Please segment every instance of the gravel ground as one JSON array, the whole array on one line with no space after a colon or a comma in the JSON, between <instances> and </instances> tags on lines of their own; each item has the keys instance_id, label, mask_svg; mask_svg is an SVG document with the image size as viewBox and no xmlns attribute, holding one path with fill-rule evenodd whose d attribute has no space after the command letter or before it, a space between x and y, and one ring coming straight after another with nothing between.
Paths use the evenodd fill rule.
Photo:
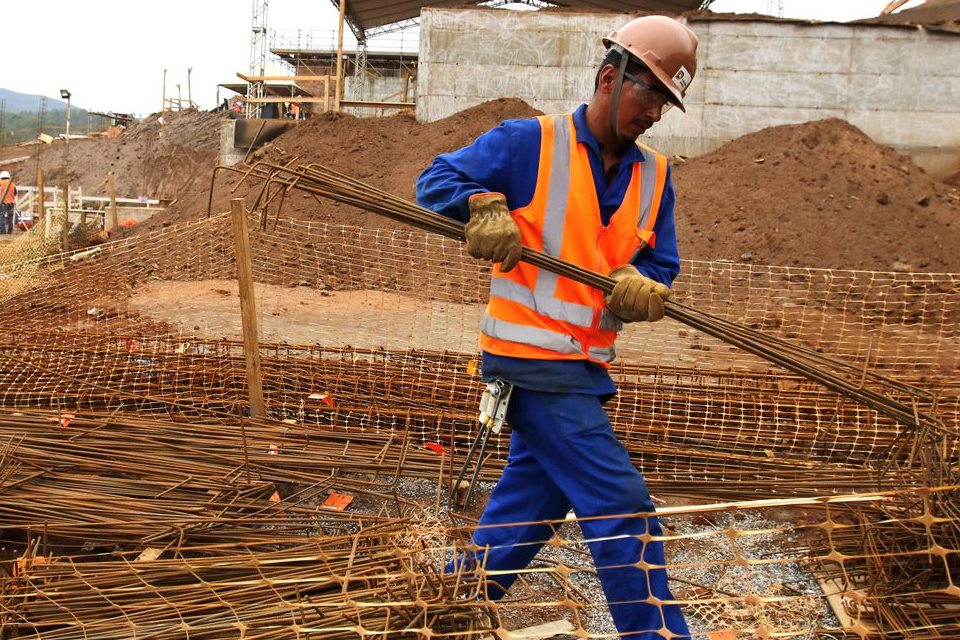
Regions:
<instances>
[{"instance_id":1,"label":"gravel ground","mask_svg":"<svg viewBox=\"0 0 960 640\"><path fill-rule=\"evenodd\" d=\"M707 632L728 629L745 630L765 625L798 640L831 637L809 633L816 628L840 628L813 574L790 553L791 533L781 531L790 525L757 512L741 511L703 515L675 514L662 519L667 532L682 537L666 546L673 591L678 599L704 600L701 604L686 607L685 612L694 640L708 640ZM591 638L616 638L616 631L583 537L575 521L562 525L558 536L539 553L530 569L541 569L529 574L510 591L514 602L500 610L503 626L513 630L564 618L582 626ZM400 478L397 494L422 505L428 520L437 517L437 508L446 509L445 495L438 503L436 482L424 479ZM425 522L411 534L411 545L420 544L433 555L429 560L438 564L450 559L436 554L437 547L449 549L452 542L441 523L443 512L433 523ZM494 484L480 483L464 516L477 518ZM742 598L750 594L785 598L775 603L747 603ZM566 600L566 606L541 604ZM738 556L752 563L736 563ZM562 587L566 574L570 589ZM731 535L731 523L737 535Z\"/></svg>"}]
</instances>

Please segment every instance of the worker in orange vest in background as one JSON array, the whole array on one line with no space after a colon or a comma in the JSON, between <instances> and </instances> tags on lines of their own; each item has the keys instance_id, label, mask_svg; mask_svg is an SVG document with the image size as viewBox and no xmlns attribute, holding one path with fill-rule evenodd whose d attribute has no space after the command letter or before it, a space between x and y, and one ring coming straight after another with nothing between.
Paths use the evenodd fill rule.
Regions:
<instances>
[{"instance_id":1,"label":"worker in orange vest in background","mask_svg":"<svg viewBox=\"0 0 960 640\"><path fill-rule=\"evenodd\" d=\"M17 194L17 188L8 171L0 171L0 234L11 234L14 229L15 219L14 221L16 200Z\"/></svg>"}]
</instances>

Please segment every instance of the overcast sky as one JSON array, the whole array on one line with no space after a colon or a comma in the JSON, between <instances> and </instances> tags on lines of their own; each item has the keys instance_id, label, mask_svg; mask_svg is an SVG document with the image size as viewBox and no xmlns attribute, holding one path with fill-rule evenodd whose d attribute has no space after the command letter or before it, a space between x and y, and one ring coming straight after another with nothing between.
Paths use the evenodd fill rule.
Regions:
<instances>
[{"instance_id":1,"label":"overcast sky","mask_svg":"<svg viewBox=\"0 0 960 640\"><path fill-rule=\"evenodd\" d=\"M16 4L15 12L4 11L0 49L4 56L0 87L19 92L59 98L59 89L71 90L73 105L84 109L144 115L161 110L165 68L167 97L177 97L188 98L187 68L192 68L189 93L202 109L216 106L218 83L237 81L236 72L246 73L249 66L253 0L165 0L161 2L102 0L35 0ZM269 0L268 30L290 38L311 38L314 43L334 45L338 13L330 0ZM845 21L877 15L889 0L783 0L785 17L831 21ZM711 8L716 11L765 13L778 3L765 0L717 0ZM386 37L398 45L402 36L404 48L417 49L417 34L410 30ZM919 0L913 0L904 7L919 5ZM220 97L232 96L231 92L221 91Z\"/></svg>"}]
</instances>

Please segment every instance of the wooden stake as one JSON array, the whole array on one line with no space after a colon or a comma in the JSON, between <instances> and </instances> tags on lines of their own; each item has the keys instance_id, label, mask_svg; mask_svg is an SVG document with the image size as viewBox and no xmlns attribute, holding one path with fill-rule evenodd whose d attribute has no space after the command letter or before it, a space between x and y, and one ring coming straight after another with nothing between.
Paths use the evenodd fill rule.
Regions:
<instances>
[{"instance_id":1,"label":"wooden stake","mask_svg":"<svg viewBox=\"0 0 960 640\"><path fill-rule=\"evenodd\" d=\"M83 200L82 185L78 187L78 207L81 211L80 218L80 224L82 228L86 226L87 222L87 215L86 210L83 204Z\"/></svg>"},{"instance_id":2,"label":"wooden stake","mask_svg":"<svg viewBox=\"0 0 960 640\"><path fill-rule=\"evenodd\" d=\"M62 188L62 198L64 219L62 224L61 233L61 250L64 252L68 251L69 245L69 241L68 237L69 231L69 186L67 186Z\"/></svg>"},{"instance_id":3,"label":"wooden stake","mask_svg":"<svg viewBox=\"0 0 960 640\"><path fill-rule=\"evenodd\" d=\"M166 93L166 81L167 71L168 70L164 69L163 74L162 106L161 111L160 121L161 125L161 136L165 120L165 113L167 104Z\"/></svg>"},{"instance_id":4,"label":"wooden stake","mask_svg":"<svg viewBox=\"0 0 960 640\"><path fill-rule=\"evenodd\" d=\"M339 18L338 39L337 60L336 75L337 73L336 84L335 102L334 107L337 112L341 112L341 102L343 98L343 79L344 74L343 57L343 39L346 4L346 0L339 0Z\"/></svg>"},{"instance_id":5,"label":"wooden stake","mask_svg":"<svg viewBox=\"0 0 960 640\"><path fill-rule=\"evenodd\" d=\"M37 203L35 209L36 216L34 220L34 225L45 224L44 195L43 170L39 168L37 170ZM50 231L48 227L44 231L45 237L49 237Z\"/></svg>"},{"instance_id":6,"label":"wooden stake","mask_svg":"<svg viewBox=\"0 0 960 640\"><path fill-rule=\"evenodd\" d=\"M116 188L114 172L110 171L107 176L107 180L108 194L110 198L110 224L107 228L108 232L115 229L119 226L118 211L116 200Z\"/></svg>"},{"instance_id":7,"label":"wooden stake","mask_svg":"<svg viewBox=\"0 0 960 640\"><path fill-rule=\"evenodd\" d=\"M261 367L259 350L257 321L252 270L252 259L244 200L240 198L231 199L232 225L233 229L241 311L242 328L247 375L247 382L251 416L256 418L265 416L265 407L263 395Z\"/></svg>"}]
</instances>

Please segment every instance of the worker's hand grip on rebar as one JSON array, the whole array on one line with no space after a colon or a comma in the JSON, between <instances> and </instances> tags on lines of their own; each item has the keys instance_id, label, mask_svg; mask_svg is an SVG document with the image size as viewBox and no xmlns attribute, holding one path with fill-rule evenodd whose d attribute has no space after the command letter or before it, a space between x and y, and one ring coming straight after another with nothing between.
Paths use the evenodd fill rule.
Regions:
<instances>
[{"instance_id":1,"label":"worker's hand grip on rebar","mask_svg":"<svg viewBox=\"0 0 960 640\"><path fill-rule=\"evenodd\" d=\"M620 265L612 270L608 276L617 281L613 291L604 298L607 308L619 318L627 322L642 321L658 321L664 317L664 301L670 297L671 292L668 287L643 275L632 265Z\"/></svg>"},{"instance_id":2,"label":"worker's hand grip on rebar","mask_svg":"<svg viewBox=\"0 0 960 640\"><path fill-rule=\"evenodd\" d=\"M467 200L471 216L465 226L466 250L474 258L490 260L500 264L500 271L507 272L514 268L519 261L522 250L520 230L510 213L504 194L491 192L474 194Z\"/></svg>"}]
</instances>

